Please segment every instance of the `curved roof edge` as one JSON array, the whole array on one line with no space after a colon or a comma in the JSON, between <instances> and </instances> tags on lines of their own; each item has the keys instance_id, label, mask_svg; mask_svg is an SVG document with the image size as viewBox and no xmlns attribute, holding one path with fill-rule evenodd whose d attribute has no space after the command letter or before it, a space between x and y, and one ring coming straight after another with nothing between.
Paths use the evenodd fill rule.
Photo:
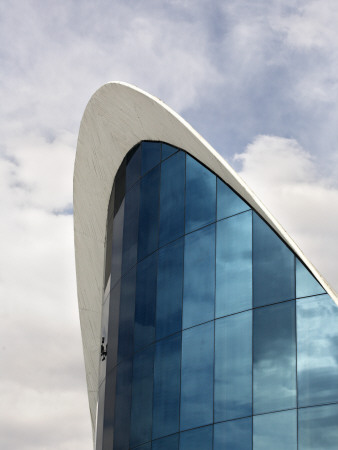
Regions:
<instances>
[{"instance_id":1,"label":"curved roof edge","mask_svg":"<svg viewBox=\"0 0 338 450\"><path fill-rule=\"evenodd\" d=\"M143 140L154 140L163 141L183 149L209 168L236 191L261 215L307 267L322 285L334 301L338 304L337 295L315 268L306 258L299 248L261 202L229 165L186 121L160 100L136 87L123 82L112 82L104 85L93 94L85 110L80 126L74 170L74 222L77 286L80 317L91 419L94 433L95 427L98 386L99 357L101 333L101 307L103 298L107 209L115 175L125 156L132 147Z\"/></svg>"}]
</instances>

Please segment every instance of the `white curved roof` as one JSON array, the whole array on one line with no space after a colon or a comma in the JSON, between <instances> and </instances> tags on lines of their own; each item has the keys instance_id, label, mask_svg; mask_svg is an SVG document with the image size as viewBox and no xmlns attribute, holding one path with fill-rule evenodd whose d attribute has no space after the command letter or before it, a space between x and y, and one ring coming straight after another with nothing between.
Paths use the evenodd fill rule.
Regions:
<instances>
[{"instance_id":1,"label":"white curved roof","mask_svg":"<svg viewBox=\"0 0 338 450\"><path fill-rule=\"evenodd\" d=\"M98 385L99 361L101 330L101 311L104 289L106 228L108 204L116 172L129 150L136 144L143 140L152 140L163 141L185 150L209 168L244 198L270 225L312 272L333 299L338 304L337 296L333 290L305 257L297 246L254 194L220 155L183 119L160 100L129 84L118 82L111 82L98 89L88 103L81 122L78 140L74 172L74 222L77 288L89 401L93 430L95 426Z\"/></svg>"}]
</instances>

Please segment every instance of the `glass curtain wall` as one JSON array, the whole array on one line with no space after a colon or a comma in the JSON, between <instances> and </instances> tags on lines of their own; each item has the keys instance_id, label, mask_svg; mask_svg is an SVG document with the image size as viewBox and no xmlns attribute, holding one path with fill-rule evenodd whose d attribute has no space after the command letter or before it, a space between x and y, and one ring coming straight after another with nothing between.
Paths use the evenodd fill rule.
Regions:
<instances>
[{"instance_id":1,"label":"glass curtain wall","mask_svg":"<svg viewBox=\"0 0 338 450\"><path fill-rule=\"evenodd\" d=\"M103 312L97 435L97 450L200 450L338 449L338 308L312 275L287 246L256 212L223 181L183 150L161 142L143 142L129 152L116 177L111 199L108 229L107 274Z\"/></svg>"}]
</instances>

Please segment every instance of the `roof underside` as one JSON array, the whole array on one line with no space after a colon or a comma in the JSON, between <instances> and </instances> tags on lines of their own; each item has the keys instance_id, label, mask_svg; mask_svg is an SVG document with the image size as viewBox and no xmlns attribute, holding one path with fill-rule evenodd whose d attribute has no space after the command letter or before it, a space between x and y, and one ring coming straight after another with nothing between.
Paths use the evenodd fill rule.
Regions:
<instances>
[{"instance_id":1,"label":"roof underside","mask_svg":"<svg viewBox=\"0 0 338 450\"><path fill-rule=\"evenodd\" d=\"M101 332L101 311L104 287L106 226L109 199L117 170L130 149L142 140L162 141L183 149L209 168L244 198L248 204L262 216L310 270L338 305L337 295L306 258L292 240L247 186L226 162L192 127L160 100L128 84L116 82L112 82L101 87L91 98L86 108L80 127L74 171L74 222L77 287L89 402L93 431L95 427L98 386L99 359Z\"/></svg>"}]
</instances>

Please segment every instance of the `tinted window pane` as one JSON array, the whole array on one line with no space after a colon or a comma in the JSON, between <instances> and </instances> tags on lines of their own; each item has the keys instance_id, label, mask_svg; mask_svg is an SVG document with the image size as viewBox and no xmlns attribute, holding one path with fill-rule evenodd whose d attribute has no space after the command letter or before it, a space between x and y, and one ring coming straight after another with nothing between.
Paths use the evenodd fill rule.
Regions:
<instances>
[{"instance_id":1,"label":"tinted window pane","mask_svg":"<svg viewBox=\"0 0 338 450\"><path fill-rule=\"evenodd\" d=\"M142 154L141 171L142 175L143 175L153 168L155 166L160 163L161 159L161 143L159 142L142 142Z\"/></svg>"},{"instance_id":2,"label":"tinted window pane","mask_svg":"<svg viewBox=\"0 0 338 450\"><path fill-rule=\"evenodd\" d=\"M184 241L181 239L161 249L158 254L157 298L156 311L156 338L160 339L181 330L182 301L183 281L183 247Z\"/></svg>"},{"instance_id":3,"label":"tinted window pane","mask_svg":"<svg viewBox=\"0 0 338 450\"><path fill-rule=\"evenodd\" d=\"M254 213L253 218L253 270L254 282L253 286L254 290L254 306L260 306L278 302L295 298L295 278L294 270L295 258L292 252L274 232L258 215Z\"/></svg>"},{"instance_id":4,"label":"tinted window pane","mask_svg":"<svg viewBox=\"0 0 338 450\"><path fill-rule=\"evenodd\" d=\"M131 357L133 353L134 324L135 306L136 282L136 266L128 272L121 280L121 296L120 307L118 347L118 361Z\"/></svg>"},{"instance_id":5,"label":"tinted window pane","mask_svg":"<svg viewBox=\"0 0 338 450\"><path fill-rule=\"evenodd\" d=\"M137 449L138 450L150 450L152 449L151 444L151 442L149 442L147 443L136 447Z\"/></svg>"},{"instance_id":6,"label":"tinted window pane","mask_svg":"<svg viewBox=\"0 0 338 450\"><path fill-rule=\"evenodd\" d=\"M154 341L155 337L155 318L156 292L157 259L157 253L153 254L138 264L137 269L135 317L134 342L135 351L144 347Z\"/></svg>"},{"instance_id":7,"label":"tinted window pane","mask_svg":"<svg viewBox=\"0 0 338 450\"><path fill-rule=\"evenodd\" d=\"M300 409L298 413L299 439L299 450L336 450L338 441L338 404L330 405Z\"/></svg>"},{"instance_id":8,"label":"tinted window pane","mask_svg":"<svg viewBox=\"0 0 338 450\"><path fill-rule=\"evenodd\" d=\"M252 308L252 215L250 211L221 221L217 223L216 269L216 317L232 314L241 311Z\"/></svg>"},{"instance_id":9,"label":"tinted window pane","mask_svg":"<svg viewBox=\"0 0 338 450\"><path fill-rule=\"evenodd\" d=\"M171 434L177 432L179 428L179 411L180 389L180 374L181 352L181 335L177 334L167 339L160 341L156 345L154 368L154 390L153 413L153 426L152 433L153 439Z\"/></svg>"},{"instance_id":10,"label":"tinted window pane","mask_svg":"<svg viewBox=\"0 0 338 450\"><path fill-rule=\"evenodd\" d=\"M125 202L124 224L123 239L122 271L123 274L133 266L137 261L138 233L139 202L140 190L140 186L138 182L126 195Z\"/></svg>"},{"instance_id":11,"label":"tinted window pane","mask_svg":"<svg viewBox=\"0 0 338 450\"><path fill-rule=\"evenodd\" d=\"M114 218L119 210L125 196L126 190L126 163L124 160L121 165L116 174L114 182L114 186L112 190L112 194L114 199L113 204L108 204L108 215L110 215L112 211ZM111 202L112 198L111 197L110 202ZM113 206L113 211L112 209Z\"/></svg>"},{"instance_id":12,"label":"tinted window pane","mask_svg":"<svg viewBox=\"0 0 338 450\"><path fill-rule=\"evenodd\" d=\"M328 295L321 295L319 296L297 300L297 341L298 363L297 367L298 373L298 398L300 406L306 406L325 403L338 402L338 308Z\"/></svg>"},{"instance_id":13,"label":"tinted window pane","mask_svg":"<svg viewBox=\"0 0 338 450\"><path fill-rule=\"evenodd\" d=\"M185 177L185 156L183 152L179 152L169 159L162 163L161 172L160 214L160 246L161 246L183 235L184 233L184 199Z\"/></svg>"},{"instance_id":14,"label":"tinted window pane","mask_svg":"<svg viewBox=\"0 0 338 450\"><path fill-rule=\"evenodd\" d=\"M113 449L120 450L127 450L129 446L130 419L132 384L132 360L125 360L117 366L116 396L115 410L114 445Z\"/></svg>"},{"instance_id":15,"label":"tinted window pane","mask_svg":"<svg viewBox=\"0 0 338 450\"><path fill-rule=\"evenodd\" d=\"M182 335L182 361L181 384L181 409L180 426L181 430L192 428L212 423L213 419L213 370L214 330L214 322L209 323L184 331Z\"/></svg>"},{"instance_id":16,"label":"tinted window pane","mask_svg":"<svg viewBox=\"0 0 338 450\"><path fill-rule=\"evenodd\" d=\"M252 311L248 311L243 313L217 320L215 324L215 395L214 416L215 422L248 416L252 414Z\"/></svg>"},{"instance_id":17,"label":"tinted window pane","mask_svg":"<svg viewBox=\"0 0 338 450\"><path fill-rule=\"evenodd\" d=\"M214 424L214 450L252 450L252 417L218 424Z\"/></svg>"},{"instance_id":18,"label":"tinted window pane","mask_svg":"<svg viewBox=\"0 0 338 450\"><path fill-rule=\"evenodd\" d=\"M114 431L115 407L116 378L116 367L108 374L106 380L105 397L104 420L104 426L103 443L102 450L109 450L113 447Z\"/></svg>"},{"instance_id":19,"label":"tinted window pane","mask_svg":"<svg viewBox=\"0 0 338 450\"><path fill-rule=\"evenodd\" d=\"M152 416L153 382L153 368L154 348L152 346L138 353L134 356L133 371L132 398L131 421L130 446L132 447L151 440Z\"/></svg>"},{"instance_id":20,"label":"tinted window pane","mask_svg":"<svg viewBox=\"0 0 338 450\"><path fill-rule=\"evenodd\" d=\"M296 407L296 358L295 325L295 301L284 303L254 310L254 413L256 414L292 408Z\"/></svg>"},{"instance_id":21,"label":"tinted window pane","mask_svg":"<svg viewBox=\"0 0 338 450\"><path fill-rule=\"evenodd\" d=\"M297 450L297 410L292 410L290 411L279 412L275 413L256 416L253 419L253 450Z\"/></svg>"},{"instance_id":22,"label":"tinted window pane","mask_svg":"<svg viewBox=\"0 0 338 450\"><path fill-rule=\"evenodd\" d=\"M250 209L250 207L227 185L218 178L217 179L217 220L219 220L239 213Z\"/></svg>"},{"instance_id":23,"label":"tinted window pane","mask_svg":"<svg viewBox=\"0 0 338 450\"><path fill-rule=\"evenodd\" d=\"M325 293L325 291L319 283L303 264L296 258L296 296L297 298L316 295Z\"/></svg>"},{"instance_id":24,"label":"tinted window pane","mask_svg":"<svg viewBox=\"0 0 338 450\"><path fill-rule=\"evenodd\" d=\"M123 233L124 213L124 199L120 208L114 218L113 224L112 241L112 249L111 272L111 285L114 286L121 276L122 256Z\"/></svg>"},{"instance_id":25,"label":"tinted window pane","mask_svg":"<svg viewBox=\"0 0 338 450\"><path fill-rule=\"evenodd\" d=\"M216 176L194 159L186 154L186 232L189 232L215 221L216 217Z\"/></svg>"},{"instance_id":26,"label":"tinted window pane","mask_svg":"<svg viewBox=\"0 0 338 450\"><path fill-rule=\"evenodd\" d=\"M138 260L141 260L158 248L158 243L159 199L160 167L156 167L141 179L140 208L139 223L138 246Z\"/></svg>"},{"instance_id":27,"label":"tinted window pane","mask_svg":"<svg viewBox=\"0 0 338 450\"><path fill-rule=\"evenodd\" d=\"M176 435L168 436L168 437L153 441L152 444L152 450L178 450L179 436L177 433Z\"/></svg>"},{"instance_id":28,"label":"tinted window pane","mask_svg":"<svg viewBox=\"0 0 338 450\"><path fill-rule=\"evenodd\" d=\"M115 367L117 363L118 344L119 322L120 296L120 282L112 290L110 295L109 318L108 334L108 338L103 346L100 350L107 351L107 373L109 373L113 367ZM104 357L104 353L101 359L101 361Z\"/></svg>"},{"instance_id":29,"label":"tinted window pane","mask_svg":"<svg viewBox=\"0 0 338 450\"><path fill-rule=\"evenodd\" d=\"M129 190L134 183L140 178L141 158L141 150L139 145L138 147L127 156L126 177L126 190Z\"/></svg>"},{"instance_id":30,"label":"tinted window pane","mask_svg":"<svg viewBox=\"0 0 338 450\"><path fill-rule=\"evenodd\" d=\"M185 237L184 272L183 322L183 327L185 328L214 319L215 269L215 225L212 225L196 232L190 234Z\"/></svg>"},{"instance_id":31,"label":"tinted window pane","mask_svg":"<svg viewBox=\"0 0 338 450\"><path fill-rule=\"evenodd\" d=\"M178 150L176 147L170 146L172 145L162 143L162 160L163 160L169 157L173 154Z\"/></svg>"},{"instance_id":32,"label":"tinted window pane","mask_svg":"<svg viewBox=\"0 0 338 450\"><path fill-rule=\"evenodd\" d=\"M212 446L213 434L212 426L209 426L187 431L180 434L180 445L179 450L212 450Z\"/></svg>"}]
</instances>

